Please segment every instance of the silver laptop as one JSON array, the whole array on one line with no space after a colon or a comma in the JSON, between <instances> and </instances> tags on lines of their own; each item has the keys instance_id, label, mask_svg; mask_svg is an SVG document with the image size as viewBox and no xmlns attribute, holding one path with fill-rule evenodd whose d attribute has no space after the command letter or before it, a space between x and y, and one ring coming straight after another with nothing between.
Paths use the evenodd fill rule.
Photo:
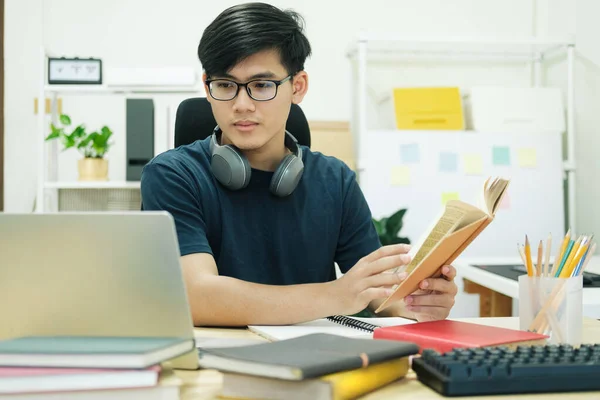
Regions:
<instances>
[{"instance_id":1,"label":"silver laptop","mask_svg":"<svg viewBox=\"0 0 600 400\"><path fill-rule=\"evenodd\" d=\"M126 212L116 213L0 214L0 339L31 335L175 336L193 339L193 326L179 260L179 251L174 222L170 214L163 212ZM171 361L176 368L198 369L198 356L195 351Z\"/></svg>"}]
</instances>

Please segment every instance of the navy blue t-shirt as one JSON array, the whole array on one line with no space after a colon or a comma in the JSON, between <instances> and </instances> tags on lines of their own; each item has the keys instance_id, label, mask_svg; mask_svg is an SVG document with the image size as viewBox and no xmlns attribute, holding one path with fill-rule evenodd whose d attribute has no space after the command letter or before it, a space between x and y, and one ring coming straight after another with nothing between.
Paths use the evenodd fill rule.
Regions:
<instances>
[{"instance_id":1,"label":"navy blue t-shirt","mask_svg":"<svg viewBox=\"0 0 600 400\"><path fill-rule=\"evenodd\" d=\"M141 180L143 210L164 210L171 213L175 221L181 255L196 253L209 253L213 255L220 275L257 283L282 285L325 282L335 279L334 261L338 263L341 271L346 272L363 257L381 246L371 218L371 213L355 178L355 173L338 159L315 152L303 145L304 172L298 185L291 195L281 198L270 193L269 186L273 173L252 169L249 186L235 192L222 186L213 175L210 168L209 138L159 154L144 167Z\"/></svg>"}]
</instances>

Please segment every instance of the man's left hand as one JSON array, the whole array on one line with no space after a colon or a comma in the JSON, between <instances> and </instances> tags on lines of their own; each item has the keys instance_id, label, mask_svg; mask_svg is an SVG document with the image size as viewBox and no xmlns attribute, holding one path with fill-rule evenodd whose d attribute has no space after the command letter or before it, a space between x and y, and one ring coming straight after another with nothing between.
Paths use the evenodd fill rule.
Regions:
<instances>
[{"instance_id":1,"label":"man's left hand","mask_svg":"<svg viewBox=\"0 0 600 400\"><path fill-rule=\"evenodd\" d=\"M456 269L451 265L442 266L440 270L441 275L435 278L428 278L419 283L419 290L404 298L404 305L405 311L403 316L415 319L420 322L439 320L447 318L451 309L454 305L457 292L457 287L454 281L456 274Z\"/></svg>"}]
</instances>

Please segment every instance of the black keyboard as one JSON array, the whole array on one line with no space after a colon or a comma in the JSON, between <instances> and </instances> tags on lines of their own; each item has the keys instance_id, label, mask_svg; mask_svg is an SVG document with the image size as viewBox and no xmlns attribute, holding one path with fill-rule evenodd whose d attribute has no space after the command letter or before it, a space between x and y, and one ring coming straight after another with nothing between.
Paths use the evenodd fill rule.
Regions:
<instances>
[{"instance_id":1,"label":"black keyboard","mask_svg":"<svg viewBox=\"0 0 600 400\"><path fill-rule=\"evenodd\" d=\"M457 396L530 393L588 391L600 390L600 344L583 345L578 348L566 345L521 346L511 350L507 347L498 347L471 349L458 349L442 354L432 350L424 350L421 357L415 357L412 362L412 367L421 382L444 396Z\"/></svg>"}]
</instances>

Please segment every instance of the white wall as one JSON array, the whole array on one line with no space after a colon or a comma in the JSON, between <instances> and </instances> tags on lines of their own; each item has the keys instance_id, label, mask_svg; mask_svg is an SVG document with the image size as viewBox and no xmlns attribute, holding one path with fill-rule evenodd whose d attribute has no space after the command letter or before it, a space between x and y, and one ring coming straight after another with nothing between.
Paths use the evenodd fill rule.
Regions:
<instances>
[{"instance_id":1,"label":"white wall","mask_svg":"<svg viewBox=\"0 0 600 400\"><path fill-rule=\"evenodd\" d=\"M197 44L204 28L217 14L236 1L214 1L174 0L167 2L135 0L80 1L76 0L12 0L6 0L5 98L6 148L5 210L11 212L32 210L35 194L35 141L36 123L32 110L33 98L37 96L40 60L37 47L42 43L39 20L43 20L43 44L52 56L101 57L105 66L192 66L200 70L196 54ZM313 47L313 55L305 65L310 75L310 90L302 106L311 120L350 120L351 113L350 64L345 52L360 30L392 32L414 35L529 35L532 28L532 1L514 0L419 0L370 1L367 6L357 4L351 7L343 0L327 1L308 0L303 2L270 1L280 7L291 7L302 13L306 19L307 33ZM70 114L76 122L85 122L91 129L107 123L115 132L115 145L109 155L111 179L123 179L125 175L124 97L104 98L88 97L64 97L64 112ZM166 118L167 106L173 112L181 97L161 97L157 101L157 151L162 151L167 142L167 125L173 123ZM75 164L78 154L73 150L60 155L59 180L76 179ZM435 76L443 76L432 68L418 69L394 75L401 80L406 77L435 80ZM381 87L382 79L372 81L375 89Z\"/></svg>"},{"instance_id":2,"label":"white wall","mask_svg":"<svg viewBox=\"0 0 600 400\"><path fill-rule=\"evenodd\" d=\"M599 133L600 119L600 49L597 40L600 35L600 26L597 19L600 14L600 2L596 0L545 0L540 2L540 10L537 34L574 35L576 40L575 81L574 89L575 95L575 119L576 135L575 156L577 165L576 178L576 216L577 233L598 232L600 227L600 211L597 206L600 202L600 190L598 186L598 176L600 176L600 163L598 159L598 149L600 149L600 137ZM566 88L566 65L562 56L551 62L545 72L546 84Z\"/></svg>"}]
</instances>

